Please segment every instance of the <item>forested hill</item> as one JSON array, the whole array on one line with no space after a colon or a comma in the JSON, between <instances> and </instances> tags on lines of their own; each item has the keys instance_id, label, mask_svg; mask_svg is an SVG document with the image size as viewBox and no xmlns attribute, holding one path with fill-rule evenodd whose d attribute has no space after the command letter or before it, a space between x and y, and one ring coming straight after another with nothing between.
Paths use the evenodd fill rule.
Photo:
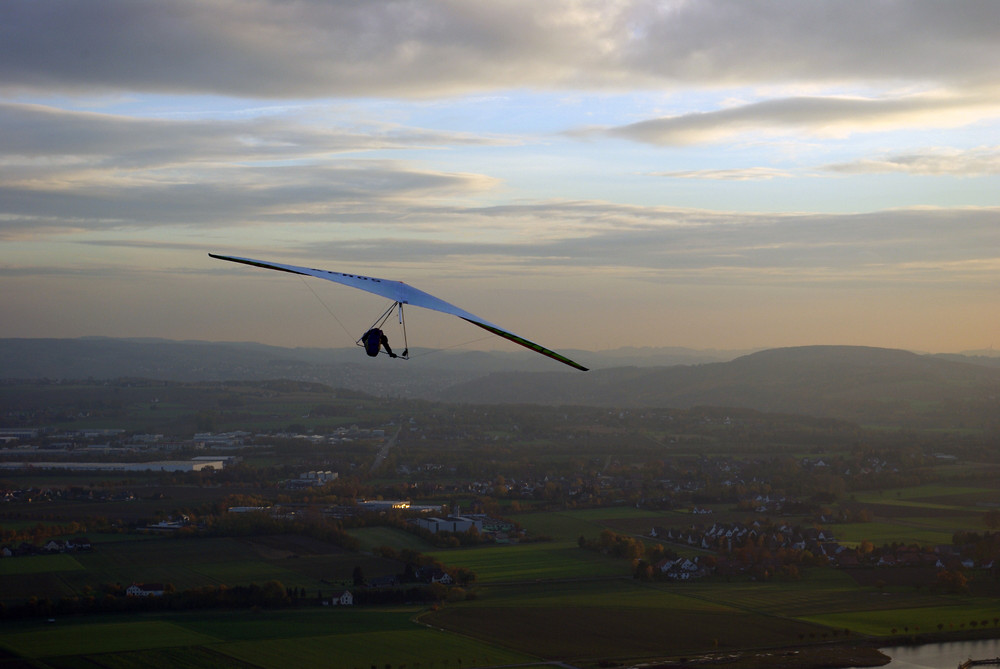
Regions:
<instances>
[{"instance_id":1,"label":"forested hill","mask_svg":"<svg viewBox=\"0 0 1000 669\"><path fill-rule=\"evenodd\" d=\"M392 397L430 398L448 387L500 371L526 371L562 368L559 364L521 348L511 352L485 352L465 350L434 350L411 348L411 361L368 358L360 348L286 348L247 342L217 342L93 337L72 339L13 338L0 340L0 379L105 379L135 377L182 382L285 379L314 382ZM574 358L586 359L588 366L601 367L691 364L733 359L739 352L693 350L680 348L623 348L599 353L562 351Z\"/></svg>"},{"instance_id":2,"label":"forested hill","mask_svg":"<svg viewBox=\"0 0 1000 669\"><path fill-rule=\"evenodd\" d=\"M736 357L723 352L680 349L622 349L597 353L565 351L595 369L585 373L567 369L530 352L414 351L411 361L367 358L360 349L293 349L241 343L96 338L90 339L0 339L0 378L103 379L134 377L176 381L208 381L285 379L320 383L379 396L418 398L467 403L517 403L622 407L657 406L683 408L702 405L740 407L765 411L840 418L868 424L922 427L994 427L1000 431L1000 357L922 356L901 350L843 346L819 346L773 349Z\"/></svg>"},{"instance_id":3,"label":"forested hill","mask_svg":"<svg viewBox=\"0 0 1000 669\"><path fill-rule=\"evenodd\" d=\"M656 368L633 367L597 370L584 375L504 373L453 386L439 396L446 401L481 403L526 403L640 407L659 406L682 408L705 405L743 407L762 411L834 417L865 423L920 427L1000 427L1000 368L890 349L844 346L811 346L768 350L743 356L729 362Z\"/></svg>"}]
</instances>

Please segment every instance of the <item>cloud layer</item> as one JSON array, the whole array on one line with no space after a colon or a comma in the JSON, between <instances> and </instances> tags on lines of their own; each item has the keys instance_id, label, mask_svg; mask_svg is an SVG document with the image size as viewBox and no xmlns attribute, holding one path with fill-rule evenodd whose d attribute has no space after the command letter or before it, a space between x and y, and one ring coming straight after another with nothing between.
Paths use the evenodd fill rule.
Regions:
<instances>
[{"instance_id":1,"label":"cloud layer","mask_svg":"<svg viewBox=\"0 0 1000 669\"><path fill-rule=\"evenodd\" d=\"M999 6L990 2L941 3L932 0L844 3L831 0L800 1L572 0L489 2L474 0L401 0L373 3L340 1L192 0L164 3L123 0L10 0L0 11L0 81L7 87L61 92L120 91L222 94L253 98L363 96L433 97L501 88L537 87L626 89L630 88L786 82L835 83L854 80L934 82L958 87L997 79Z\"/></svg>"}]
</instances>

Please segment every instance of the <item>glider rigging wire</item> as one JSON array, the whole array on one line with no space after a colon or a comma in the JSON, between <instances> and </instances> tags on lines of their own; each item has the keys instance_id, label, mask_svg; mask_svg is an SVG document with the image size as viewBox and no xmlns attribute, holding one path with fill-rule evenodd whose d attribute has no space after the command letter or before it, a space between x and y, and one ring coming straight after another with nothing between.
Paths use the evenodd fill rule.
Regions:
<instances>
[{"instance_id":1,"label":"glider rigging wire","mask_svg":"<svg viewBox=\"0 0 1000 669\"><path fill-rule=\"evenodd\" d=\"M336 321L348 336L349 338L353 339L353 335L339 319L336 315L303 277L302 282L320 303L331 317Z\"/></svg>"}]
</instances>

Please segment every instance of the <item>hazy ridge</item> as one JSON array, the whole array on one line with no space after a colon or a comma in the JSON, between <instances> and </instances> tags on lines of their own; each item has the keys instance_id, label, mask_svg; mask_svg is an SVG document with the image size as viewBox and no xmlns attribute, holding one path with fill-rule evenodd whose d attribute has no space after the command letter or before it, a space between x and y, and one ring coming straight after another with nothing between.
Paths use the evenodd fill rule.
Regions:
<instances>
[{"instance_id":1,"label":"hazy ridge","mask_svg":"<svg viewBox=\"0 0 1000 669\"><path fill-rule=\"evenodd\" d=\"M205 381L287 379L313 382L390 397L407 397L466 403L509 403L629 407L658 406L681 408L704 405L748 408L762 411L834 417L866 423L919 427L1000 427L1000 364L989 356L921 355L902 350L851 346L813 346L773 349L750 353L680 349L622 349L604 352L570 352L596 368L588 374L559 369L541 372L537 357L523 353L414 351L410 362L366 358L359 349L291 349L248 343L88 338L80 339L0 339L0 377L67 379L138 377L178 381Z\"/></svg>"},{"instance_id":2,"label":"hazy ridge","mask_svg":"<svg viewBox=\"0 0 1000 669\"><path fill-rule=\"evenodd\" d=\"M286 348L246 342L177 341L151 338L135 339L94 337L73 339L40 339L18 338L0 339L0 378L33 379L69 379L138 377L177 381L263 380L281 378L323 383L382 395L431 398L453 385L483 377L494 372L557 369L562 366L529 352L442 351L413 348L409 362L367 358L360 348ZM568 355L585 358L589 367L600 367L693 364L732 359L741 352L702 351L680 348L646 348L622 348L602 353L567 351Z\"/></svg>"},{"instance_id":3,"label":"hazy ridge","mask_svg":"<svg viewBox=\"0 0 1000 669\"><path fill-rule=\"evenodd\" d=\"M636 367L596 370L585 378L546 374L498 374L447 389L440 397L445 400L484 403L578 404L604 406L664 406L682 408L704 405L742 407L763 411L833 417L856 421L918 427L980 427L1000 425L1000 369L986 359L928 356L900 350L850 346L810 346L764 350L726 362L659 368Z\"/></svg>"}]
</instances>

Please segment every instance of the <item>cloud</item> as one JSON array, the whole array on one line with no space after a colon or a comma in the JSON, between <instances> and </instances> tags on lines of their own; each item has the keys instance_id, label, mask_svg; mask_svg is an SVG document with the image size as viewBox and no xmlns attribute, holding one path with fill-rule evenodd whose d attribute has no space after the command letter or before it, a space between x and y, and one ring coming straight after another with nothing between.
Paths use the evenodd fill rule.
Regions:
<instances>
[{"instance_id":1,"label":"cloud","mask_svg":"<svg viewBox=\"0 0 1000 669\"><path fill-rule=\"evenodd\" d=\"M172 225L218 226L345 219L352 222L371 220L384 213L388 202L399 217L399 201L410 200L427 206L441 199L484 192L496 186L498 180L483 175L433 170L389 159L367 160L343 154L376 150L480 144L503 144L509 140L373 123L362 129L302 125L286 118L262 118L222 121L145 119L101 114L61 111L35 105L0 104L0 203L0 238L24 238L29 235Z\"/></svg>"},{"instance_id":2,"label":"cloud","mask_svg":"<svg viewBox=\"0 0 1000 669\"><path fill-rule=\"evenodd\" d=\"M706 180L731 181L748 181L767 180L790 177L791 173L784 170L762 167L681 171L665 172L654 172L649 175L669 178Z\"/></svg>"},{"instance_id":3,"label":"cloud","mask_svg":"<svg viewBox=\"0 0 1000 669\"><path fill-rule=\"evenodd\" d=\"M999 208L905 209L858 214L780 214L724 213L698 210L618 205L604 202L553 202L526 205L429 211L422 215L435 221L445 216L457 232L447 242L434 235L404 238L378 230L361 238L288 244L282 248L258 248L248 245L227 252L334 269L346 265L352 267L411 266L417 273L428 267L455 272L475 267L478 276L558 275L568 272L584 281L598 281L602 275L625 276L650 281L712 285L839 283L869 284L873 281L951 282L959 279L984 283L995 282L995 270L1000 262L1000 228L996 224ZM480 235L497 218L506 226L496 234Z\"/></svg>"},{"instance_id":4,"label":"cloud","mask_svg":"<svg viewBox=\"0 0 1000 669\"><path fill-rule=\"evenodd\" d=\"M751 132L799 132L822 136L845 136L853 133L921 126L951 127L979 120L985 115L1000 115L1000 101L989 95L952 96L948 95L915 95L895 98L873 99L838 97L799 97L774 99L708 112L701 112L651 119L613 128L579 130L577 135L603 134L655 145L686 145L722 141L739 134Z\"/></svg>"},{"instance_id":5,"label":"cloud","mask_svg":"<svg viewBox=\"0 0 1000 669\"><path fill-rule=\"evenodd\" d=\"M50 233L65 230L99 230L187 225L201 228L269 223L336 222L353 223L405 216L405 201L429 202L437 198L474 193L493 187L494 180L481 175L437 172L404 166L390 161L343 161L335 165L313 166L225 167L187 170L183 175L150 173L137 177L126 174L82 176L68 183L0 185L0 201L5 202L0 220L0 237Z\"/></svg>"},{"instance_id":6,"label":"cloud","mask_svg":"<svg viewBox=\"0 0 1000 669\"><path fill-rule=\"evenodd\" d=\"M168 3L121 0L7 0L0 11L0 82L9 89L78 93L122 91L220 94L258 98L296 98L346 96L422 97L456 95L511 88L620 89L695 85L707 87L795 81L839 83L860 78L890 82L935 82L953 87L996 79L1000 48L993 29L1000 21L1000 6L990 2L968 2L959 7L934 1L842 3L834 0L757 2L741 0L702 2L646 0L567 0L490 2L462 0L390 0L383 2L245 0L180 0Z\"/></svg>"},{"instance_id":7,"label":"cloud","mask_svg":"<svg viewBox=\"0 0 1000 669\"><path fill-rule=\"evenodd\" d=\"M437 131L376 122L344 127L333 124L303 124L292 118L270 117L230 120L165 120L62 110L39 105L0 103L0 166L22 165L32 160L55 168L61 163L39 160L58 157L65 166L86 160L88 166L149 167L191 162L302 160L330 154L391 149L504 144L512 140L466 133Z\"/></svg>"},{"instance_id":8,"label":"cloud","mask_svg":"<svg viewBox=\"0 0 1000 669\"><path fill-rule=\"evenodd\" d=\"M850 162L827 165L821 169L831 172L851 175L860 174L899 173L926 176L943 176L974 177L1000 174L1000 147L993 146L965 150L947 149L928 149L890 155L878 158L866 158Z\"/></svg>"}]
</instances>

